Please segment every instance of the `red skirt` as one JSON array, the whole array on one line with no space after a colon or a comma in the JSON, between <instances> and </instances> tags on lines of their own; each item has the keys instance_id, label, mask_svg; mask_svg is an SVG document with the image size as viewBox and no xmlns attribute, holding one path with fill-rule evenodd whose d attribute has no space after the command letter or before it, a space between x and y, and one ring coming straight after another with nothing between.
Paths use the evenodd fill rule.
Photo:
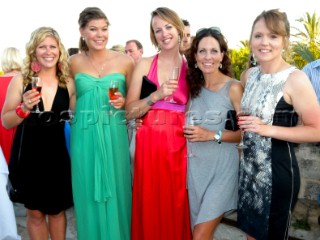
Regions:
<instances>
[{"instance_id":1,"label":"red skirt","mask_svg":"<svg viewBox=\"0 0 320 240\"><path fill-rule=\"evenodd\" d=\"M192 239L189 212L188 194L186 186L187 161L186 140L183 134L183 127L185 120L185 113L166 110L150 110L143 119L142 125L138 130L136 136L136 144L134 168L133 195L132 210L132 240L185 240Z\"/></svg>"}]
</instances>

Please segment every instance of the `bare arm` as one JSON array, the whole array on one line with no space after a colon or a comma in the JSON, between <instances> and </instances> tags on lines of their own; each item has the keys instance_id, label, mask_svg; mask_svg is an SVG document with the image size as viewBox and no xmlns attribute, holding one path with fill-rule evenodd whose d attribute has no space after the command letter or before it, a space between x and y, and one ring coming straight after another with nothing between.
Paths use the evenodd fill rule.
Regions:
<instances>
[{"instance_id":1,"label":"bare arm","mask_svg":"<svg viewBox=\"0 0 320 240\"><path fill-rule=\"evenodd\" d=\"M40 96L36 96L39 94L34 90L29 90L23 94L23 82L22 75L18 74L11 81L9 85L7 90L6 99L2 110L1 117L3 126L8 129L18 126L24 119L18 116L16 112L16 108L22 100L22 103L21 107L24 112L28 112L32 109L34 105L38 104L40 100L39 101ZM32 101L30 104L29 100Z\"/></svg>"},{"instance_id":2,"label":"bare arm","mask_svg":"<svg viewBox=\"0 0 320 240\"><path fill-rule=\"evenodd\" d=\"M244 127L246 131L256 132L258 134L263 136L270 137L286 141L301 143L306 142L320 142L320 108L315 93L309 80L305 74L302 71L298 70L291 74L286 83L284 89L284 98L287 103L292 104L303 124L293 127L283 127L267 125L258 118L256 117L242 117ZM256 124L248 124L253 121Z\"/></svg>"},{"instance_id":3,"label":"bare arm","mask_svg":"<svg viewBox=\"0 0 320 240\"><path fill-rule=\"evenodd\" d=\"M70 78L67 84L67 86L69 94L69 107L71 111L74 111L75 110L76 94L74 82L74 79Z\"/></svg>"},{"instance_id":4,"label":"bare arm","mask_svg":"<svg viewBox=\"0 0 320 240\"><path fill-rule=\"evenodd\" d=\"M207 141L212 141L213 137L216 132L217 131L212 131L204 128L200 126L185 126L184 129L185 136L190 142ZM230 99L236 111L239 111L240 107L240 104L243 92L243 88L240 82L235 82L230 86L229 93ZM240 130L236 131L223 130L222 133L222 142L239 142L240 140Z\"/></svg>"},{"instance_id":5,"label":"bare arm","mask_svg":"<svg viewBox=\"0 0 320 240\"><path fill-rule=\"evenodd\" d=\"M139 118L145 114L150 109L152 104L172 94L172 91L168 85L169 84L162 84L161 87L154 92L148 97L140 100L140 96L143 76L147 74L152 60L152 58L142 58L136 66L133 72L126 102L126 110L127 114L126 117L128 121L135 118Z\"/></svg>"}]
</instances>

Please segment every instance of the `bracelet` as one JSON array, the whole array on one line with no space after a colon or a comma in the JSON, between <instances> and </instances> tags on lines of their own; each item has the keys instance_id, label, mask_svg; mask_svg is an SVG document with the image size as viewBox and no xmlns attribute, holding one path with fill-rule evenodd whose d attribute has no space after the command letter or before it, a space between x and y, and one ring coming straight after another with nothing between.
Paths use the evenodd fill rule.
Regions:
<instances>
[{"instance_id":1,"label":"bracelet","mask_svg":"<svg viewBox=\"0 0 320 240\"><path fill-rule=\"evenodd\" d=\"M16 107L16 111L15 109L17 115L21 118L25 119L26 118L30 115L30 110L29 112L25 112L23 111L21 105L22 107L22 103L18 103L20 104Z\"/></svg>"},{"instance_id":2,"label":"bracelet","mask_svg":"<svg viewBox=\"0 0 320 240\"><path fill-rule=\"evenodd\" d=\"M213 141L218 142L216 143L221 144L222 136L222 132L220 129L218 132L217 130L213 137Z\"/></svg>"},{"instance_id":3,"label":"bracelet","mask_svg":"<svg viewBox=\"0 0 320 240\"><path fill-rule=\"evenodd\" d=\"M146 104L150 106L151 106L155 103L151 100L151 96L149 95L150 96L146 97L147 101Z\"/></svg>"}]
</instances>

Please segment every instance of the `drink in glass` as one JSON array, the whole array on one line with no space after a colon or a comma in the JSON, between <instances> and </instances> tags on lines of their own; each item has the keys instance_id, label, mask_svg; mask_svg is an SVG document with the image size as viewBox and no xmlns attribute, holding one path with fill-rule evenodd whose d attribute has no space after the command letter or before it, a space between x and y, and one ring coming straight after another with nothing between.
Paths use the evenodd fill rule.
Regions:
<instances>
[{"instance_id":1,"label":"drink in glass","mask_svg":"<svg viewBox=\"0 0 320 240\"><path fill-rule=\"evenodd\" d=\"M32 89L33 89L39 92L40 97L41 95L42 86L42 82L40 78L41 77L32 77ZM36 107L36 111L34 112L39 113L40 113L39 106L37 103Z\"/></svg>"},{"instance_id":2,"label":"drink in glass","mask_svg":"<svg viewBox=\"0 0 320 240\"><path fill-rule=\"evenodd\" d=\"M174 67L171 71L169 77L169 81L174 81L178 82L179 75L180 71L180 68L178 67ZM176 103L176 102L173 97L173 95L170 96L165 99L165 100L172 103Z\"/></svg>"},{"instance_id":3,"label":"drink in glass","mask_svg":"<svg viewBox=\"0 0 320 240\"><path fill-rule=\"evenodd\" d=\"M241 139L240 143L235 146L239 149L246 149L247 147L244 143L243 139L244 137L244 132L241 128ZM250 112L249 109L244 108L238 113L238 117L246 116L250 116Z\"/></svg>"},{"instance_id":4,"label":"drink in glass","mask_svg":"<svg viewBox=\"0 0 320 240\"><path fill-rule=\"evenodd\" d=\"M119 91L119 82L116 80L112 80L110 83L109 89L108 91L109 97L112 101L113 100L117 99L117 95L114 94Z\"/></svg>"}]
</instances>

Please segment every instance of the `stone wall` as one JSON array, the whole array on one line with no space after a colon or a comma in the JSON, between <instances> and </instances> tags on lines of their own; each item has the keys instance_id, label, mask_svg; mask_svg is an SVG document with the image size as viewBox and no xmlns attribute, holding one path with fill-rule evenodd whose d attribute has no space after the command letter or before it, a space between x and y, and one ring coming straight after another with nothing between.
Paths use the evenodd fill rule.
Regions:
<instances>
[{"instance_id":1,"label":"stone wall","mask_svg":"<svg viewBox=\"0 0 320 240\"><path fill-rule=\"evenodd\" d=\"M299 144L295 149L296 155L300 169L301 179L301 186L298 198L304 199L303 198L310 200L317 200L318 195L320 192L320 143L310 143L306 144Z\"/></svg>"}]
</instances>

